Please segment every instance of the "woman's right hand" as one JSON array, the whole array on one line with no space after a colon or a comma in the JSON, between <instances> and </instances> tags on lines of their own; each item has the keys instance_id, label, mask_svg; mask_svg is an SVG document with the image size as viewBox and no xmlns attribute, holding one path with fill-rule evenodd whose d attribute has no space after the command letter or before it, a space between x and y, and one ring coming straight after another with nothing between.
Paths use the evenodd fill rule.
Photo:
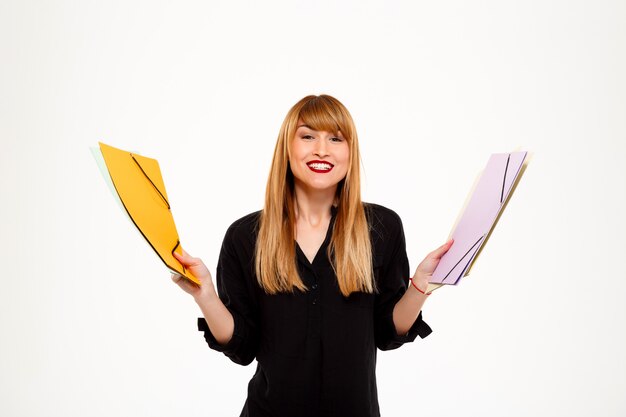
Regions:
<instances>
[{"instance_id":1,"label":"woman's right hand","mask_svg":"<svg viewBox=\"0 0 626 417\"><path fill-rule=\"evenodd\" d=\"M234 320L232 315L219 298L215 290L210 272L201 259L192 257L183 250L181 255L174 253L175 258L183 265L200 281L199 285L192 282L176 274L172 274L172 280L182 288L186 292L192 295L199 306L202 312L211 332L219 344L225 345L231 340L234 330Z\"/></svg>"},{"instance_id":2,"label":"woman's right hand","mask_svg":"<svg viewBox=\"0 0 626 417\"><path fill-rule=\"evenodd\" d=\"M203 299L207 299L216 294L211 275L208 269L200 258L195 258L189 255L186 251L182 250L182 255L175 252L173 253L174 257L200 281L199 285L177 274L172 274L171 277L173 282L186 292L193 296L196 301Z\"/></svg>"}]
</instances>

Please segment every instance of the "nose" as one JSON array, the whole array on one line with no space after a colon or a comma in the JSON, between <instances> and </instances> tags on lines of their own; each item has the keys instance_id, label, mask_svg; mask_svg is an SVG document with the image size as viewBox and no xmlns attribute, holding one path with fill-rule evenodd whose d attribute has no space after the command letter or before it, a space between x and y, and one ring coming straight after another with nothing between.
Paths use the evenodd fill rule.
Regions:
<instances>
[{"instance_id":1,"label":"nose","mask_svg":"<svg viewBox=\"0 0 626 417\"><path fill-rule=\"evenodd\" d=\"M315 148L314 154L318 157L323 158L329 156L327 146L327 140L324 138L320 138L320 140L316 141L317 143L316 150Z\"/></svg>"}]
</instances>

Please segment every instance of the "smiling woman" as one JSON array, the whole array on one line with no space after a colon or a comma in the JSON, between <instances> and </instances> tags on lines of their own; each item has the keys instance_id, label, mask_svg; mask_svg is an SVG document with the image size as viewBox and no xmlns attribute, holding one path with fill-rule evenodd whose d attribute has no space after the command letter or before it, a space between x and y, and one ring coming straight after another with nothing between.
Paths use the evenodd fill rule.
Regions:
<instances>
[{"instance_id":1,"label":"smiling woman","mask_svg":"<svg viewBox=\"0 0 626 417\"><path fill-rule=\"evenodd\" d=\"M337 220L328 249L328 259L334 258L333 264L341 293L346 296L355 291L373 292L371 243L360 193L360 156L356 129L350 113L337 99L324 95L305 97L293 106L288 113L279 133L266 192L265 206L260 219L255 268L260 284L270 293L306 288L300 278L294 262L296 247L282 243L296 240L302 249L306 247L307 258L312 259L324 238L330 219L330 206L337 207ZM316 173L310 165L314 163L318 167L330 164L332 169Z\"/></svg>"},{"instance_id":2,"label":"smiling woman","mask_svg":"<svg viewBox=\"0 0 626 417\"><path fill-rule=\"evenodd\" d=\"M358 139L353 121L347 109L332 96L306 96L290 109L279 132L267 185L264 208L235 221L226 233L217 265L217 293L209 272L202 261L183 252L179 259L201 281L199 286L173 275L173 280L184 290L192 295L203 313L197 324L210 347L223 353L236 363L246 365L257 359L257 369L248 387L248 396L240 416L351 416L368 417L379 416L375 369L377 348L383 350L394 349L419 337L425 337L432 331L422 319L421 309L428 295L425 291L430 277L441 257L451 246L451 240L429 254L418 267L409 286L409 268L402 222L396 213L382 206L361 201Z\"/></svg>"}]
</instances>

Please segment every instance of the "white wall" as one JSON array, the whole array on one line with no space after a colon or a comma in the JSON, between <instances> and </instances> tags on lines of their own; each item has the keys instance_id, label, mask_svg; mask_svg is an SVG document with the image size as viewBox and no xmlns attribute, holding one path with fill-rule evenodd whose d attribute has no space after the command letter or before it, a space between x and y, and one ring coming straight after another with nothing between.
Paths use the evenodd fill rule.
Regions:
<instances>
[{"instance_id":1,"label":"white wall","mask_svg":"<svg viewBox=\"0 0 626 417\"><path fill-rule=\"evenodd\" d=\"M207 348L194 323L199 311L191 299L170 282L169 274L119 210L101 178L88 148L101 141L159 159L183 245L214 269L224 231L237 217L260 208L276 134L287 109L306 93L329 93L344 101L356 120L364 158L364 199L396 209L404 221L411 268L444 240L475 176L492 152L506 152L520 146L536 155L471 275L457 287L441 289L432 296L423 313L435 332L426 339L378 356L379 394L383 415L474 416L622 416L626 414L625 208L626 186L626 4L622 1L369 1L317 2L0 0L0 254L4 273L0 293L0 416L238 416L253 367L240 367Z\"/></svg>"}]
</instances>

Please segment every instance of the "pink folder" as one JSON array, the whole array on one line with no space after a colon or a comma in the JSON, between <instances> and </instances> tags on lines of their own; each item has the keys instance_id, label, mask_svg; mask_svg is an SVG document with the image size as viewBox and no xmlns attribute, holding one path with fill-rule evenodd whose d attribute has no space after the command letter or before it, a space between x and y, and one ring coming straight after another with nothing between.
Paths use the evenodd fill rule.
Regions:
<instances>
[{"instance_id":1,"label":"pink folder","mask_svg":"<svg viewBox=\"0 0 626 417\"><path fill-rule=\"evenodd\" d=\"M457 284L462 277L466 275L470 266L480 250L503 209L519 175L528 152L513 152L511 153L492 154L456 227L451 236L455 241L450 249L441 259L430 280L431 284Z\"/></svg>"}]
</instances>

